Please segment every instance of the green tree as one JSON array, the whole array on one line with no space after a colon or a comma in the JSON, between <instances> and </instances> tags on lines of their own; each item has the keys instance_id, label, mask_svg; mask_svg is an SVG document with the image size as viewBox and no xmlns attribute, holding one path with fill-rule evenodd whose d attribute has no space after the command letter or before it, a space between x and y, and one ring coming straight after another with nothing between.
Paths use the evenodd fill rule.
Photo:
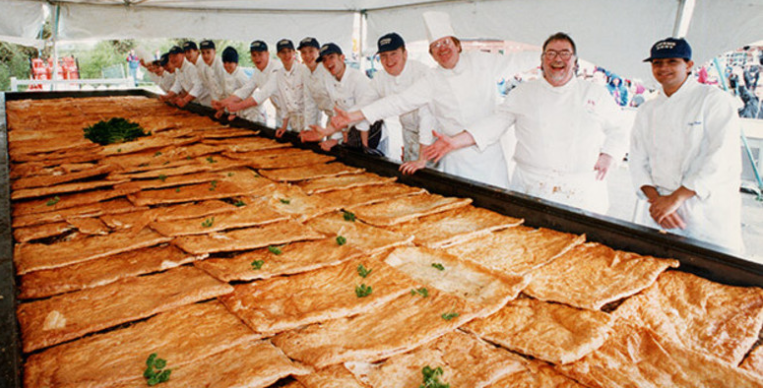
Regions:
<instances>
[{"instance_id":1,"label":"green tree","mask_svg":"<svg viewBox=\"0 0 763 388\"><path fill-rule=\"evenodd\" d=\"M30 60L38 55L36 49L9 43L4 42L0 42L0 89L5 91L10 90L10 78L15 77L21 79L29 79L31 67Z\"/></svg>"}]
</instances>

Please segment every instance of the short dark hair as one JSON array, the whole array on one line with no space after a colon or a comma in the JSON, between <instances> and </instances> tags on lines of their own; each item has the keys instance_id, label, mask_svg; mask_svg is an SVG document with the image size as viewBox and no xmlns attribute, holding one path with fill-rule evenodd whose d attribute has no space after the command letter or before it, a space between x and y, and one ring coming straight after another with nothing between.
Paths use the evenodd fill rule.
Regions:
<instances>
[{"instance_id":1,"label":"short dark hair","mask_svg":"<svg viewBox=\"0 0 763 388\"><path fill-rule=\"evenodd\" d=\"M546 48L550 42L560 40L564 41L568 41L571 45L573 50L573 55L577 55L576 50L576 46L572 38L567 34L563 32L557 32L547 38L543 44L542 49L545 53Z\"/></svg>"}]
</instances>

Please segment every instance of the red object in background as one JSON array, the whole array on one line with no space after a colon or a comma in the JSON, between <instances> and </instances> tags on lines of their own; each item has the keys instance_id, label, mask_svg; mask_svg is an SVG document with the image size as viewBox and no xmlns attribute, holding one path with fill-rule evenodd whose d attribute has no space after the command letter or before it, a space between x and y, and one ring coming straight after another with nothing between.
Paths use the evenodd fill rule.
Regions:
<instances>
[{"instance_id":1,"label":"red object in background","mask_svg":"<svg viewBox=\"0 0 763 388\"><path fill-rule=\"evenodd\" d=\"M39 58L35 58L31 60L31 77L35 80L48 80L52 79L53 65L52 57L45 60ZM58 75L57 79L70 80L74 80L79 79L79 72L77 60L72 56L68 57L65 57L59 60L59 65L57 71ZM42 90L42 85L39 84L35 85L30 85L29 90Z\"/></svg>"}]
</instances>

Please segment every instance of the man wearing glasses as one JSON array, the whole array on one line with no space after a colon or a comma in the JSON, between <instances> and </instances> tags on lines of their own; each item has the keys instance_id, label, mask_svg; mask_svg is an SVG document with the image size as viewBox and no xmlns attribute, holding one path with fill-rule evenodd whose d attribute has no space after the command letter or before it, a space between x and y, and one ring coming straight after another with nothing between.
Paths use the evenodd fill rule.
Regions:
<instances>
[{"instance_id":1,"label":"man wearing glasses","mask_svg":"<svg viewBox=\"0 0 763 388\"><path fill-rule=\"evenodd\" d=\"M542 78L521 84L509 94L506 100L497 110L496 114L476 124L470 132L477 135L476 142L488 142L498 138L514 124L517 142L514 158L517 166L512 176L510 188L515 191L595 212L605 214L609 206L607 187L604 179L615 161L621 160L627 150L627 134L619 107L604 87L578 79L576 75L577 66L576 47L573 40L567 34L558 33L549 37L544 43L541 58ZM457 147L461 139L443 139L443 151L448 152L450 148Z\"/></svg>"}]
</instances>

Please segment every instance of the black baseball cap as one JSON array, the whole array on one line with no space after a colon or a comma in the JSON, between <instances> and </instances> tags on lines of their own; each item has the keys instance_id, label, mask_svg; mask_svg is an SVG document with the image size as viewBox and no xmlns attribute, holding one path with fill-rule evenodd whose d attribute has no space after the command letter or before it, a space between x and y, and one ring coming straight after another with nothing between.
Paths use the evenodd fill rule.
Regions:
<instances>
[{"instance_id":1,"label":"black baseball cap","mask_svg":"<svg viewBox=\"0 0 763 388\"><path fill-rule=\"evenodd\" d=\"M682 38L677 39L675 38L666 38L655 43L652 47L650 53L650 57L645 59L644 62L650 62L655 59L674 58L682 58L686 60L691 60L692 52L690 45Z\"/></svg>"},{"instance_id":2,"label":"black baseball cap","mask_svg":"<svg viewBox=\"0 0 763 388\"><path fill-rule=\"evenodd\" d=\"M168 64L169 60L169 53L166 53L162 54L159 60L161 66L165 66Z\"/></svg>"},{"instance_id":3,"label":"black baseball cap","mask_svg":"<svg viewBox=\"0 0 763 388\"><path fill-rule=\"evenodd\" d=\"M306 47L313 47L319 50L321 48L319 43L316 38L311 37L307 37L303 39L302 39L299 44L298 49L299 50Z\"/></svg>"},{"instance_id":4,"label":"black baseball cap","mask_svg":"<svg viewBox=\"0 0 763 388\"><path fill-rule=\"evenodd\" d=\"M395 33L389 33L379 38L377 42L378 49L377 53L392 51L405 46L405 43L403 39L399 34Z\"/></svg>"},{"instance_id":5,"label":"black baseball cap","mask_svg":"<svg viewBox=\"0 0 763 388\"><path fill-rule=\"evenodd\" d=\"M225 63L237 63L239 62L239 58L237 50L235 48L228 46L223 50L222 55L222 61Z\"/></svg>"},{"instance_id":6,"label":"black baseball cap","mask_svg":"<svg viewBox=\"0 0 763 388\"><path fill-rule=\"evenodd\" d=\"M294 45L292 41L288 39L283 39L277 42L277 52L279 52L283 49L288 49L295 50Z\"/></svg>"},{"instance_id":7,"label":"black baseball cap","mask_svg":"<svg viewBox=\"0 0 763 388\"><path fill-rule=\"evenodd\" d=\"M194 50L198 50L198 47L196 43L192 41L188 41L183 43L183 50L185 51Z\"/></svg>"},{"instance_id":8,"label":"black baseball cap","mask_svg":"<svg viewBox=\"0 0 763 388\"><path fill-rule=\"evenodd\" d=\"M333 43L328 43L323 45L320 49L320 55L316 62L321 62L324 58L326 55L333 54L337 54L341 55L343 54L341 48L337 45Z\"/></svg>"},{"instance_id":9,"label":"black baseball cap","mask_svg":"<svg viewBox=\"0 0 763 388\"><path fill-rule=\"evenodd\" d=\"M266 43L264 41L258 40L254 40L250 45L250 52L261 52L268 51L268 47Z\"/></svg>"},{"instance_id":10,"label":"black baseball cap","mask_svg":"<svg viewBox=\"0 0 763 388\"><path fill-rule=\"evenodd\" d=\"M184 52L182 48L178 46L173 46L169 51L168 53L171 54L183 54Z\"/></svg>"},{"instance_id":11,"label":"black baseball cap","mask_svg":"<svg viewBox=\"0 0 763 388\"><path fill-rule=\"evenodd\" d=\"M213 41L209 40L205 40L200 43L200 47L202 50L205 49L216 49L216 47Z\"/></svg>"}]
</instances>

